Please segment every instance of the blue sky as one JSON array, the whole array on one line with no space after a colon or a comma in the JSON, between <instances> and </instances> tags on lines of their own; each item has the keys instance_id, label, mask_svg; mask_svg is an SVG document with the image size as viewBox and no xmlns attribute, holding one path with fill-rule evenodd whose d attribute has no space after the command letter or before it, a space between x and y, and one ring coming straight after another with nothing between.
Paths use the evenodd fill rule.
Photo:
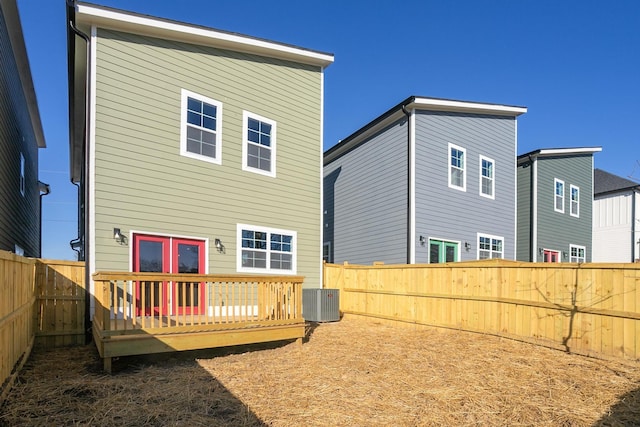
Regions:
<instances>
[{"instance_id":1,"label":"blue sky","mask_svg":"<svg viewBox=\"0 0 640 427\"><path fill-rule=\"evenodd\" d=\"M621 176L640 180L640 112L636 104L640 97L640 1L546 0L431 0L395 2L383 1L326 1L184 0L100 0L93 3L245 34L335 54L335 61L325 73L325 105L324 148L327 149L404 99L412 95L526 106L529 112L518 119L518 154L541 148L601 146L603 151L595 154L595 166ZM68 242L77 236L76 208L76 188L69 182L65 0L18 0L22 23L48 148L40 151L40 179L50 184L53 192L43 200L43 254L44 258L75 259Z\"/></svg>"}]
</instances>

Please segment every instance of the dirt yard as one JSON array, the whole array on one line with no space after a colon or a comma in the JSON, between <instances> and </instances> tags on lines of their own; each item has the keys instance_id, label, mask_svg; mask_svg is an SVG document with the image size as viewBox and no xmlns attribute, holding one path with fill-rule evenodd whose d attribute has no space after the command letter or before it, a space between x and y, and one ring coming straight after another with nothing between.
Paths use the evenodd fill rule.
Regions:
<instances>
[{"instance_id":1,"label":"dirt yard","mask_svg":"<svg viewBox=\"0 0 640 427\"><path fill-rule=\"evenodd\" d=\"M382 325L372 320L344 319L340 322L316 325L311 328L308 341L300 348L292 343L124 358L114 361L114 375L104 375L95 347L89 346L32 354L0 412L0 426L392 426L640 426L640 363L602 361L495 337L454 331L430 329L418 330Z\"/></svg>"}]
</instances>

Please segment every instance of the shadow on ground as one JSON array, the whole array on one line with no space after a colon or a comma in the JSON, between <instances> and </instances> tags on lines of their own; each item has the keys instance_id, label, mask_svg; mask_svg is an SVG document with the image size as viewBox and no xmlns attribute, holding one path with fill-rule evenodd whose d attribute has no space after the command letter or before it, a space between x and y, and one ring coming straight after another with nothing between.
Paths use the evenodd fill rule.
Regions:
<instances>
[{"instance_id":1,"label":"shadow on ground","mask_svg":"<svg viewBox=\"0 0 640 427\"><path fill-rule=\"evenodd\" d=\"M266 426L264 422L230 392L215 378L198 364L197 359L201 357L212 358L234 353L259 350L267 347L236 348L163 354L122 358L114 363L114 375L105 374L96 347L92 345L34 353L21 372L5 403L0 409L0 426L98 425L105 426L137 425L144 426L190 425L201 426Z\"/></svg>"},{"instance_id":2,"label":"shadow on ground","mask_svg":"<svg viewBox=\"0 0 640 427\"><path fill-rule=\"evenodd\" d=\"M62 348L49 351L34 351L19 375L14 386L0 411L0 426L98 425L105 426L137 425L152 426L180 425L211 426L266 426L264 422L239 399L198 363L198 359L213 359L229 355L276 349L292 344L293 340L230 347L114 358L111 375L104 373L101 359L93 343L80 347ZM304 341L308 341L319 324L309 322L307 326Z\"/></svg>"},{"instance_id":3,"label":"shadow on ground","mask_svg":"<svg viewBox=\"0 0 640 427\"><path fill-rule=\"evenodd\" d=\"M639 387L621 396L618 402L610 408L610 410L599 420L592 427L615 427L640 426L640 387Z\"/></svg>"}]
</instances>

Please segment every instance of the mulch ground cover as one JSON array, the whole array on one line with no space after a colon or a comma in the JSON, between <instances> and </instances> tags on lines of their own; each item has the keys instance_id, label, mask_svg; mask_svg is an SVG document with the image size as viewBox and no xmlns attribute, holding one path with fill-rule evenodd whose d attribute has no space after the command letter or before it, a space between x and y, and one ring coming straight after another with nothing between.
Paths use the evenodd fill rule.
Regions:
<instances>
[{"instance_id":1,"label":"mulch ground cover","mask_svg":"<svg viewBox=\"0 0 640 427\"><path fill-rule=\"evenodd\" d=\"M594 359L498 337L449 330L390 326L369 319L347 318L339 322L311 325L307 342L300 348L295 342L123 358L114 361L114 375L105 374L94 345L32 353L0 411L0 426L481 426L640 426L640 363Z\"/></svg>"}]
</instances>

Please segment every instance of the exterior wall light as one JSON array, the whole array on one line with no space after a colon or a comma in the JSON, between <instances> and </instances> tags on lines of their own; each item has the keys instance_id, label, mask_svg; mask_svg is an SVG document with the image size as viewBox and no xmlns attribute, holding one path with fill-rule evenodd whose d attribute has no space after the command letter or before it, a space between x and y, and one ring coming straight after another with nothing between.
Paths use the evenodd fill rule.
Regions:
<instances>
[{"instance_id":1,"label":"exterior wall light","mask_svg":"<svg viewBox=\"0 0 640 427\"><path fill-rule=\"evenodd\" d=\"M124 236L121 232L120 228L114 228L113 231L113 236L114 240L120 244L125 244L126 242L126 236Z\"/></svg>"},{"instance_id":2,"label":"exterior wall light","mask_svg":"<svg viewBox=\"0 0 640 427\"><path fill-rule=\"evenodd\" d=\"M216 248L219 253L224 253L225 251L225 246L224 246L219 238L216 238L214 242L214 244Z\"/></svg>"}]
</instances>

